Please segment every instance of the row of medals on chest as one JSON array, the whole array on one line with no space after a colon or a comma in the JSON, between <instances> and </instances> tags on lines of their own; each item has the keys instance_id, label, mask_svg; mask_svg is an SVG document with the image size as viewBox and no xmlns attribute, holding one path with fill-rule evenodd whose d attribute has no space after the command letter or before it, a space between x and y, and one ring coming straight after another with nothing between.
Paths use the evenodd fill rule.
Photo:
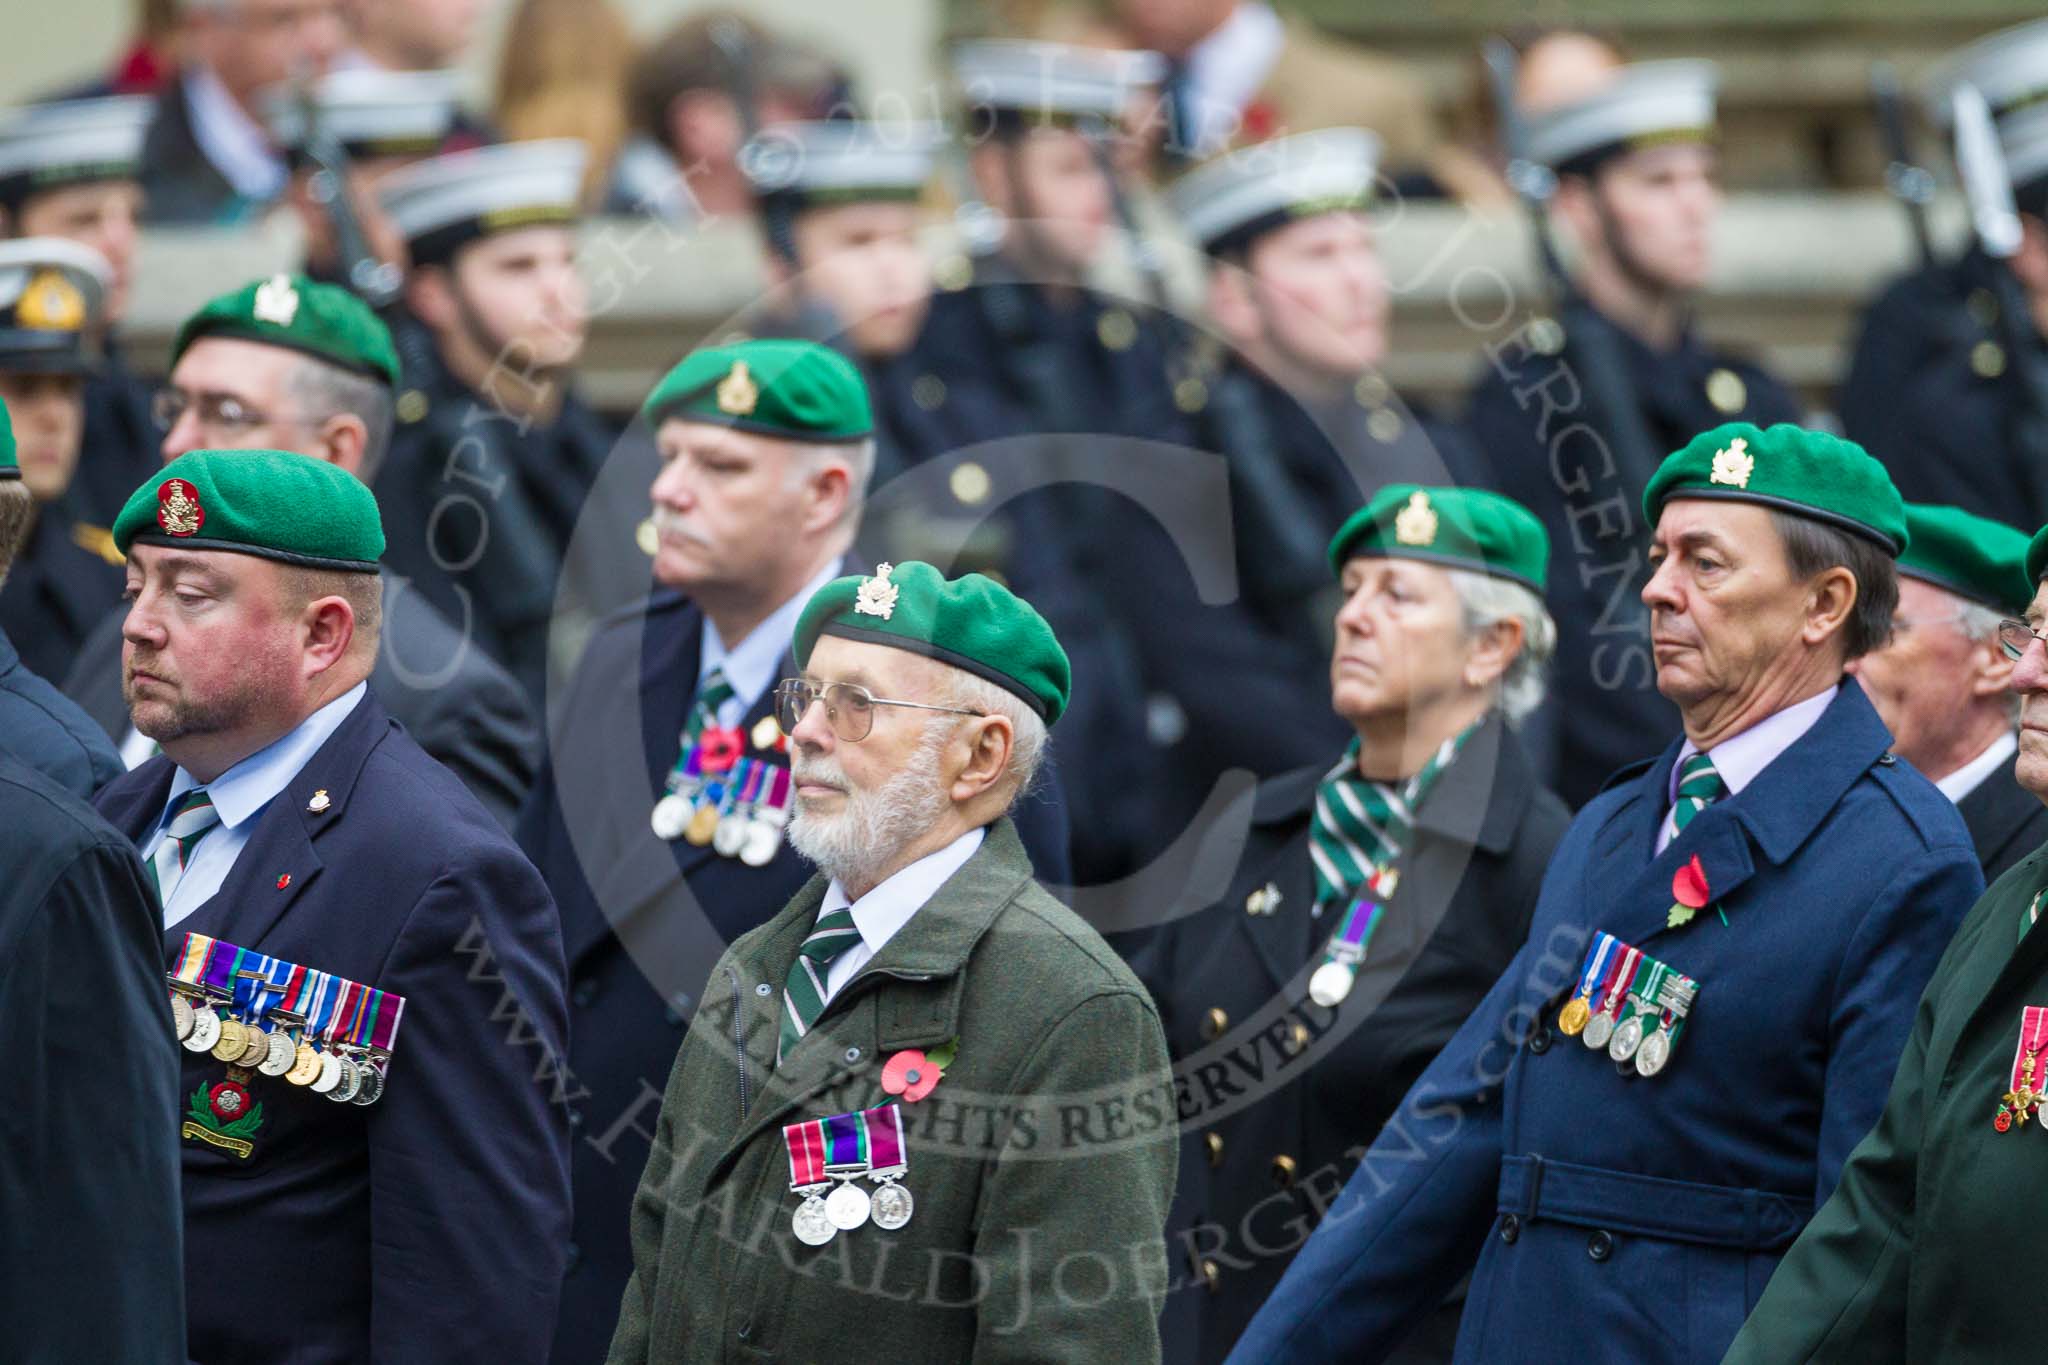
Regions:
<instances>
[{"instance_id":1,"label":"row of medals on chest","mask_svg":"<svg viewBox=\"0 0 2048 1365\"><path fill-rule=\"evenodd\" d=\"M656 803L650 815L651 832L664 841L683 840L697 847L709 846L720 855L760 868L774 859L789 818L790 782L787 768L763 758L741 758L739 731L711 726L696 741L688 741L667 781L667 791ZM787 743L773 717L763 717L750 736L757 749L786 753Z\"/></svg>"},{"instance_id":2,"label":"row of medals on chest","mask_svg":"<svg viewBox=\"0 0 2048 1365\"><path fill-rule=\"evenodd\" d=\"M377 1048L336 1044L308 1037L304 1017L276 1008L267 1016L279 1026L268 1031L252 1020L233 1017L227 996L173 977L169 981L174 1022L181 1046L196 1054L208 1054L228 1064L228 1079L243 1085L255 1074L283 1078L339 1103L372 1104L382 1095L388 1053Z\"/></svg>"}]
</instances>

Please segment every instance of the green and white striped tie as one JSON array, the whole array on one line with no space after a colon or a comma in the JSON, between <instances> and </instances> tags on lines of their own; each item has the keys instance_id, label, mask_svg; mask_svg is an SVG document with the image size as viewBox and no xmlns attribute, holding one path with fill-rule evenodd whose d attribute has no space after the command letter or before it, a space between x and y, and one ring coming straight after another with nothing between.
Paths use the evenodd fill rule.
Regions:
<instances>
[{"instance_id":1,"label":"green and white striped tie","mask_svg":"<svg viewBox=\"0 0 2048 1365\"><path fill-rule=\"evenodd\" d=\"M197 788L188 792L180 799L167 824L164 836L152 856L150 866L158 888L160 905L167 906L188 865L199 841L221 821L205 788Z\"/></svg>"},{"instance_id":2,"label":"green and white striped tie","mask_svg":"<svg viewBox=\"0 0 2048 1365\"><path fill-rule=\"evenodd\" d=\"M1716 770L1708 754L1700 752L1683 761L1675 798L1668 817L1670 833L1669 838L1674 838L1707 806L1727 794L1726 784Z\"/></svg>"},{"instance_id":3,"label":"green and white striped tie","mask_svg":"<svg viewBox=\"0 0 2048 1365\"><path fill-rule=\"evenodd\" d=\"M1314 913L1319 917L1330 905L1348 902L1364 890L1371 877L1392 867L1410 840L1415 813L1474 727L1446 740L1416 774L1397 787L1363 778L1357 770L1360 741L1354 740L1343 757L1318 786L1310 829L1310 847L1316 891Z\"/></svg>"},{"instance_id":4,"label":"green and white striped tie","mask_svg":"<svg viewBox=\"0 0 2048 1365\"><path fill-rule=\"evenodd\" d=\"M823 1010L827 999L827 979L832 962L862 939L848 907L822 913L810 935L804 941L786 979L777 1052L777 1065L795 1044L808 1033Z\"/></svg>"}]
</instances>

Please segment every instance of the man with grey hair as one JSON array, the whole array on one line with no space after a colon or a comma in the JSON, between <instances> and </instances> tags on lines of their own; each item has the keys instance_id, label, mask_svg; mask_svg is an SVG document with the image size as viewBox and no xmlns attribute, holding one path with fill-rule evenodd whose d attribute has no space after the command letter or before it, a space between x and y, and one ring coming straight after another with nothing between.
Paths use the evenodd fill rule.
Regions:
<instances>
[{"instance_id":1,"label":"man with grey hair","mask_svg":"<svg viewBox=\"0 0 2048 1365\"><path fill-rule=\"evenodd\" d=\"M1540 703L1556 630L1541 602L1550 542L1534 515L1499 494L1454 488L1390 485L1342 526L1325 553L1342 594L1328 679L1330 706L1354 736L1343 752L1263 784L1248 841L1227 889L1210 908L1162 929L1132 959L1158 1004L1185 1089L1179 1192L1169 1230L1174 1285L1162 1323L1169 1360L1208 1363L1224 1358L1356 1163L1361 1136L1379 1131L1409 1086L1485 994L1526 935L1544 869L1570 821L1566 807L1537 780L1513 729ZM1447 1358L1463 1305L1457 1295L1410 1342L1404 1362ZM1234 1109L1216 1078L1257 1074L1277 1082Z\"/></svg>"},{"instance_id":2,"label":"man with grey hair","mask_svg":"<svg viewBox=\"0 0 2048 1365\"><path fill-rule=\"evenodd\" d=\"M2048 840L2048 807L2011 779L2020 699L2012 689L2013 660L1999 648L2000 620L2023 616L2032 598L2024 566L2029 537L2017 529L1957 508L1907 504L1910 543L1899 560L1899 603L1888 644L1850 665L1894 737L1894 749L1954 801L1968 826L1988 884Z\"/></svg>"},{"instance_id":3,"label":"man with grey hair","mask_svg":"<svg viewBox=\"0 0 2048 1365\"><path fill-rule=\"evenodd\" d=\"M342 288L296 276L279 276L246 285L209 301L183 324L172 346L170 379L156 401L166 461L194 449L283 449L314 456L368 481L374 477L391 436L397 364L388 331L366 305ZM500 823L508 827L533 778L540 743L536 710L510 676L387 566L384 625L370 687L424 750L451 769ZM130 767L148 757L154 746L133 728L120 688L121 616L119 611L87 637L64 687L120 744Z\"/></svg>"},{"instance_id":4,"label":"man with grey hair","mask_svg":"<svg viewBox=\"0 0 2048 1365\"><path fill-rule=\"evenodd\" d=\"M778 728L792 741L796 811L790 837L820 870L773 920L740 938L710 973L705 1002L676 1059L631 1215L632 1267L609 1357L614 1365L724 1360L735 1337L766 1360L827 1360L856 1321L864 1348L886 1359L1157 1361L1163 1226L1175 1171L1172 1091L1157 1013L1137 980L1092 929L1040 886L1008 811L1028 784L1044 730L1058 722L1070 694L1070 664L1046 620L1006 589L976 573L952 580L915 561L833 580L809 598L794 627L795 675L776 688Z\"/></svg>"},{"instance_id":5,"label":"man with grey hair","mask_svg":"<svg viewBox=\"0 0 2048 1365\"><path fill-rule=\"evenodd\" d=\"M556 1336L556 1360L597 1359L609 1337L629 1270L627 1214L662 1090L704 972L723 945L770 919L809 873L783 836L792 808L787 741L774 720L771 684L794 669L789 647L802 604L824 584L846 573L874 460L872 412L858 370L837 352L805 340L765 339L695 351L663 378L642 409L660 457L647 528L657 592L597 627L557 713L549 757L519 824L519 841L555 890L578 1013L571 1054L573 1119L586 1134L574 1149L575 1233ZM1035 795L1022 801L1017 820L1042 876L1065 880L1064 810ZM707 952L698 961L665 947L683 922L705 927Z\"/></svg>"}]
</instances>

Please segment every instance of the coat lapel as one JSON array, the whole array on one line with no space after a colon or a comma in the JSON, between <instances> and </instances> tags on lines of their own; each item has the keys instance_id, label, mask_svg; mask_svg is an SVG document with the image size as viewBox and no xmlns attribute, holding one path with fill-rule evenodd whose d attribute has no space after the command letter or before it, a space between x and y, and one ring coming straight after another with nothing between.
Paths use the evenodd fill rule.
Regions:
<instances>
[{"instance_id":1,"label":"coat lapel","mask_svg":"<svg viewBox=\"0 0 2048 1365\"><path fill-rule=\"evenodd\" d=\"M2041 801L2015 781L2010 768L2002 768L1981 782L1958 803L1959 812L1964 818L1980 861L1987 869L2004 857L2010 844L2022 835L2028 825L2043 809Z\"/></svg>"}]
</instances>

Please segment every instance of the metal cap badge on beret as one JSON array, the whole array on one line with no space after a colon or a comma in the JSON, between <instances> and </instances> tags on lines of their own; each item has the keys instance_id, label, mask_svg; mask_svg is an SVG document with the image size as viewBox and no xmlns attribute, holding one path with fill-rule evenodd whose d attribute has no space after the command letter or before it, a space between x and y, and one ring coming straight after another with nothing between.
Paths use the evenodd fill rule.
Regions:
<instances>
[{"instance_id":1,"label":"metal cap badge on beret","mask_svg":"<svg viewBox=\"0 0 2048 1365\"><path fill-rule=\"evenodd\" d=\"M135 543L250 554L308 568L375 573L386 543L375 498L364 484L340 467L304 454L271 450L199 450L178 457L134 492L112 524L114 545L124 556Z\"/></svg>"},{"instance_id":2,"label":"metal cap badge on beret","mask_svg":"<svg viewBox=\"0 0 2048 1365\"><path fill-rule=\"evenodd\" d=\"M21 479L22 475L18 463L15 440L10 416L4 402L0 400L0 481Z\"/></svg>"},{"instance_id":3,"label":"metal cap badge on beret","mask_svg":"<svg viewBox=\"0 0 2048 1365\"><path fill-rule=\"evenodd\" d=\"M1542 594L1546 589L1550 541L1542 523L1522 504L1491 491L1456 487L1426 487L1405 483L1386 486L1345 522L1331 542L1328 555L1332 572L1340 575L1346 562L1359 556L1407 558L1470 570L1516 582Z\"/></svg>"},{"instance_id":4,"label":"metal cap badge on beret","mask_svg":"<svg viewBox=\"0 0 2048 1365\"><path fill-rule=\"evenodd\" d=\"M385 178L377 188L380 203L406 241L414 265L448 264L461 247L482 236L532 226L568 226L580 220L581 181L589 150L580 139L562 138L497 144L437 156L405 167Z\"/></svg>"},{"instance_id":5,"label":"metal cap badge on beret","mask_svg":"<svg viewBox=\"0 0 2048 1365\"><path fill-rule=\"evenodd\" d=\"M781 438L826 443L859 441L873 433L873 422L867 389L857 369L845 357L825 346L803 339L764 338L698 350L686 357L659 382L642 407L642 415L652 428L671 418L720 425Z\"/></svg>"},{"instance_id":6,"label":"metal cap badge on beret","mask_svg":"<svg viewBox=\"0 0 2048 1365\"><path fill-rule=\"evenodd\" d=\"M2016 528L1952 507L1908 503L1904 509L1910 544L1898 558L1898 572L2011 616L2023 614L2034 593L2025 569L2029 537Z\"/></svg>"},{"instance_id":7,"label":"metal cap badge on beret","mask_svg":"<svg viewBox=\"0 0 2048 1365\"><path fill-rule=\"evenodd\" d=\"M205 336L224 336L292 349L397 387L401 368L388 326L359 297L343 287L314 281L304 275L278 275L254 282L209 301L183 323L173 342L169 360L173 369L191 343Z\"/></svg>"},{"instance_id":8,"label":"metal cap badge on beret","mask_svg":"<svg viewBox=\"0 0 2048 1365\"><path fill-rule=\"evenodd\" d=\"M1598 91L1569 103L1530 114L1529 149L1533 159L1556 170L1583 168L1613 154L1663 142L1707 140L1714 133L1718 71L1712 61L1672 60L1622 66Z\"/></svg>"},{"instance_id":9,"label":"metal cap badge on beret","mask_svg":"<svg viewBox=\"0 0 2048 1365\"><path fill-rule=\"evenodd\" d=\"M388 71L368 66L331 72L319 78L307 93L291 82L264 92L261 99L272 141L288 152L298 152L306 136L308 93L319 131L335 140L354 158L422 156L435 152L447 138L456 118L459 74L450 70Z\"/></svg>"},{"instance_id":10,"label":"metal cap badge on beret","mask_svg":"<svg viewBox=\"0 0 2048 1365\"><path fill-rule=\"evenodd\" d=\"M1006 126L1033 121L1057 123L1080 117L1095 117L1113 121L1121 117L1137 93L1165 78L1166 64L1158 53L1139 50L1110 50L1041 41L996 39L964 42L953 49L953 69L965 104Z\"/></svg>"},{"instance_id":11,"label":"metal cap badge on beret","mask_svg":"<svg viewBox=\"0 0 2048 1365\"><path fill-rule=\"evenodd\" d=\"M898 648L955 666L993 683L1019 697L1050 726L1065 710L1072 685L1069 659L1047 622L1031 605L991 579L972 572L950 582L932 565L911 560L900 565L881 564L872 576L844 576L825 585L805 604L794 633L793 652L798 668L805 668L819 635L826 634Z\"/></svg>"},{"instance_id":12,"label":"metal cap badge on beret","mask_svg":"<svg viewBox=\"0 0 2048 1365\"><path fill-rule=\"evenodd\" d=\"M1896 558L1909 542L1903 501L1883 465L1851 440L1783 422L1763 430L1749 423L1728 423L1702 433L1664 460L1645 488L1643 506L1647 520L1654 526L1665 502L1673 498L1729 499L1754 502L1836 526L1875 542Z\"/></svg>"},{"instance_id":13,"label":"metal cap badge on beret","mask_svg":"<svg viewBox=\"0 0 2048 1365\"><path fill-rule=\"evenodd\" d=\"M917 200L931 178L945 134L942 125L931 123L889 124L849 120L780 123L763 129L740 150L737 163L757 195L785 195L807 206L886 199Z\"/></svg>"},{"instance_id":14,"label":"metal cap badge on beret","mask_svg":"<svg viewBox=\"0 0 2048 1365\"><path fill-rule=\"evenodd\" d=\"M111 269L100 253L68 239L43 237L0 242L0 370L37 374L78 373L91 364L87 343L100 323Z\"/></svg>"},{"instance_id":15,"label":"metal cap badge on beret","mask_svg":"<svg viewBox=\"0 0 2048 1365\"><path fill-rule=\"evenodd\" d=\"M1362 128L1330 128L1273 139L1221 155L1182 175L1168 190L1169 205L1191 236L1209 253L1232 250L1285 223L1321 213L1364 208L1372 196L1382 145L1379 136Z\"/></svg>"},{"instance_id":16,"label":"metal cap badge on beret","mask_svg":"<svg viewBox=\"0 0 2048 1365\"><path fill-rule=\"evenodd\" d=\"M17 208L29 195L67 185L136 177L144 139L157 102L151 96L131 95L60 101L28 106L0 118L0 205Z\"/></svg>"}]
</instances>

